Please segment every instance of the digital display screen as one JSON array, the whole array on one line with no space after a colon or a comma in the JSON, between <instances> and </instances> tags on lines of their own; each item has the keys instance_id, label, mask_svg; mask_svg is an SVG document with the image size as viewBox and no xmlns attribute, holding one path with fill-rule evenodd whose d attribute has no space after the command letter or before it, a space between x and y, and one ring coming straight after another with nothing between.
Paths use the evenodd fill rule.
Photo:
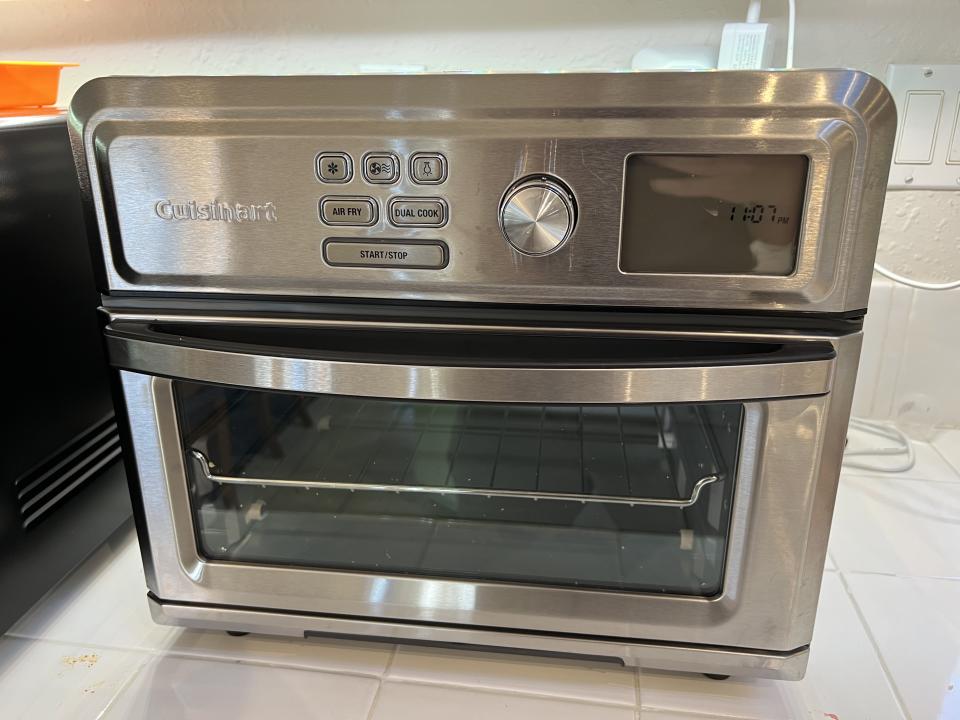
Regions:
<instances>
[{"instance_id":1,"label":"digital display screen","mask_svg":"<svg viewBox=\"0 0 960 720\"><path fill-rule=\"evenodd\" d=\"M626 273L654 273L790 275L796 267L808 164L807 157L799 155L662 155L633 154L627 157L622 214L620 269Z\"/></svg>"}]
</instances>

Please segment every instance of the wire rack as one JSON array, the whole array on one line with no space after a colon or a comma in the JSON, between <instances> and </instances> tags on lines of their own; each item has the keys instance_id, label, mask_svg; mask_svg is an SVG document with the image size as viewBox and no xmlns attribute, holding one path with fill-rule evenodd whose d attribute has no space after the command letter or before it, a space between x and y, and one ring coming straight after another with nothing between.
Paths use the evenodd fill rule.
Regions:
<instances>
[{"instance_id":1,"label":"wire rack","mask_svg":"<svg viewBox=\"0 0 960 720\"><path fill-rule=\"evenodd\" d=\"M286 413L291 421L276 425L270 444L281 449L279 460L269 464L255 453L239 472L224 475L197 446L189 451L205 481L216 484L311 488L360 492L383 492L474 496L588 503L607 503L682 508L695 504L704 488L724 478L725 471L710 428L698 406L504 406L415 403L335 397L303 399L302 413Z\"/></svg>"}]
</instances>

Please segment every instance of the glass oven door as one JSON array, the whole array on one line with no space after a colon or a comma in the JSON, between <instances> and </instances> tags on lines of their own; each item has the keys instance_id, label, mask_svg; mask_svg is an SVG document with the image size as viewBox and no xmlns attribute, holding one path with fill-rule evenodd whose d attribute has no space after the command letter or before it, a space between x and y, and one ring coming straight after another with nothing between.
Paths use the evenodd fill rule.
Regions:
<instances>
[{"instance_id":1,"label":"glass oven door","mask_svg":"<svg viewBox=\"0 0 960 720\"><path fill-rule=\"evenodd\" d=\"M796 617L812 615L825 544L834 477L820 465L843 448L826 433L839 412L830 405L836 373L855 371L857 354L837 350L849 341L590 331L268 326L120 322L107 328L112 361L121 371L148 534L145 554L151 591L162 601L395 620L751 647L798 648L807 629ZM824 524L822 541L810 528Z\"/></svg>"},{"instance_id":2,"label":"glass oven door","mask_svg":"<svg viewBox=\"0 0 960 720\"><path fill-rule=\"evenodd\" d=\"M743 412L741 403L654 405L526 405L388 400L376 398L275 393L176 381L174 389L199 549L204 557L217 560L440 577L709 596L720 592Z\"/></svg>"}]
</instances>

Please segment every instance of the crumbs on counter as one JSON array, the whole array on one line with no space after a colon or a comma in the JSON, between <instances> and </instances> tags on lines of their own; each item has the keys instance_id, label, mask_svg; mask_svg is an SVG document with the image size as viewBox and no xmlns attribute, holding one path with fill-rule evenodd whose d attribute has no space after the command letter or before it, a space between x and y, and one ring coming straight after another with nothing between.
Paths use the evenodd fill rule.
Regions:
<instances>
[{"instance_id":1,"label":"crumbs on counter","mask_svg":"<svg viewBox=\"0 0 960 720\"><path fill-rule=\"evenodd\" d=\"M93 667L100 659L98 655L93 653L89 654L83 654L75 656L64 656L62 659L63 664L70 666L85 665L88 667Z\"/></svg>"}]
</instances>

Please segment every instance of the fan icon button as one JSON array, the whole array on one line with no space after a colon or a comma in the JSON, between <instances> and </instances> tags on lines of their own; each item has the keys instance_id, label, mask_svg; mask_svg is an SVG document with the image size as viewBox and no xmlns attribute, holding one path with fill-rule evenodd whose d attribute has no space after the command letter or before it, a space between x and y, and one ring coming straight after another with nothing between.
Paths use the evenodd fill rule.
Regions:
<instances>
[{"instance_id":1,"label":"fan icon button","mask_svg":"<svg viewBox=\"0 0 960 720\"><path fill-rule=\"evenodd\" d=\"M400 166L398 157L391 153L369 153L363 157L362 165L364 178L367 182L377 184L393 184L399 180L400 172Z\"/></svg>"}]
</instances>

